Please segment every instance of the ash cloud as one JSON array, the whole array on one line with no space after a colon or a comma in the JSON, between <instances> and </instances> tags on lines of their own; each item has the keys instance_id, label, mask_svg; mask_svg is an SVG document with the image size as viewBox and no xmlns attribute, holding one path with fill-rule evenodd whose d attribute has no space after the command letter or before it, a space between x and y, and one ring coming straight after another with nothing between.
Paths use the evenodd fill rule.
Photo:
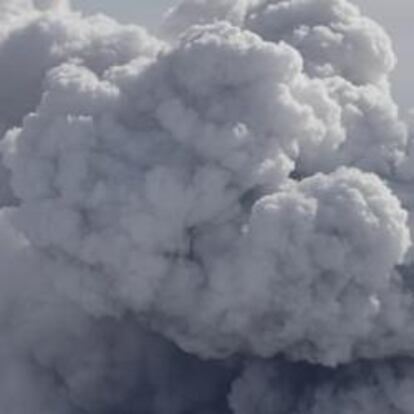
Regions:
<instances>
[{"instance_id":1,"label":"ash cloud","mask_svg":"<svg viewBox=\"0 0 414 414\"><path fill-rule=\"evenodd\" d=\"M412 413L413 385L414 296L412 235L414 228L412 120L403 118L390 92L389 75L397 62L386 32L346 0L185 0L170 11L158 38L135 26L124 26L104 16L84 17L63 1L0 1L0 206L0 334L0 411L15 414L190 414L249 414Z\"/></svg>"}]
</instances>

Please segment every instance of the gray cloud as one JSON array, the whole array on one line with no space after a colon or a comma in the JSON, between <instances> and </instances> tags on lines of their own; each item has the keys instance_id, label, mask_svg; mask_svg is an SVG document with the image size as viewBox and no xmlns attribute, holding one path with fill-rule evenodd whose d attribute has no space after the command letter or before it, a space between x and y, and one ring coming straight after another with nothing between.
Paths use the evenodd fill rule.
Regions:
<instances>
[{"instance_id":1,"label":"gray cloud","mask_svg":"<svg viewBox=\"0 0 414 414\"><path fill-rule=\"evenodd\" d=\"M186 0L170 12L160 40L138 27L121 25L106 17L85 17L70 10L65 2L0 2L0 114L2 158L0 228L0 331L5 339L0 349L0 409L11 414L62 413L271 414L372 413L411 413L413 331L408 324L413 315L412 270L412 126L401 119L390 92L389 77L396 62L391 43L382 28L345 0L214 0Z\"/></svg>"}]
</instances>

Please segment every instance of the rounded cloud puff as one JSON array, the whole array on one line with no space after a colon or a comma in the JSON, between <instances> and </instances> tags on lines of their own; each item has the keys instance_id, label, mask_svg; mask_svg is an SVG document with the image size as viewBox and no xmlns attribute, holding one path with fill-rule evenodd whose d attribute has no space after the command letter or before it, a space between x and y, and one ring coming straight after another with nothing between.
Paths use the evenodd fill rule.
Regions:
<instances>
[{"instance_id":1,"label":"rounded cloud puff","mask_svg":"<svg viewBox=\"0 0 414 414\"><path fill-rule=\"evenodd\" d=\"M203 24L219 20L226 20L246 28L260 35L263 39L274 42L285 41L300 51L305 60L305 68L311 76L321 77L339 75L355 83L360 84L379 81L393 69L395 62L390 40L381 27L371 20L361 15L358 9L345 0L300 0L278 1L254 0L184 0L169 12L165 25L165 33L177 35L192 24Z\"/></svg>"},{"instance_id":2,"label":"rounded cloud puff","mask_svg":"<svg viewBox=\"0 0 414 414\"><path fill-rule=\"evenodd\" d=\"M410 235L406 225L407 215L402 209L398 200L375 175L363 174L356 170L341 169L327 176L317 175L283 191L263 198L254 207L247 229L248 245L243 268L247 270L247 277L260 281L257 285L258 295L250 305L257 313L252 321L252 328L262 330L252 337L258 348L267 354L275 344L291 344L291 356L325 361L332 364L351 358L353 345L358 338L368 335L381 306L378 294L388 288L394 266L402 261L410 243Z\"/></svg>"},{"instance_id":3,"label":"rounded cloud puff","mask_svg":"<svg viewBox=\"0 0 414 414\"><path fill-rule=\"evenodd\" d=\"M110 67L126 63L138 56L154 56L162 43L148 35L144 29L133 26L122 26L109 18L102 16L83 17L74 12L58 13L51 11L40 13L18 3L10 2L1 7L7 7L21 14L0 30L0 77L2 84L0 91L0 127L7 128L20 125L23 117L35 109L41 98L46 72L64 62L77 61L95 72L100 74ZM7 13L0 13L4 18Z\"/></svg>"},{"instance_id":4,"label":"rounded cloud puff","mask_svg":"<svg viewBox=\"0 0 414 414\"><path fill-rule=\"evenodd\" d=\"M332 365L350 359L356 342L369 336L372 322L382 306L377 295L389 285L393 268L402 261L410 243L406 214L398 201L376 175L345 169L326 175L315 175L296 184L287 178L295 163L294 138L299 149L310 126L292 98L284 98L300 76L301 60L291 47L263 42L258 36L223 23L189 31L178 46L154 61L140 61L106 72L102 79L84 67L71 63L53 69L46 78L44 95L36 113L25 118L22 129L9 132L5 145L5 160L12 173L12 188L22 203L13 213L13 222L37 248L54 251L70 262L92 269L103 291L112 286L112 300L146 317L150 323L188 349L207 356L223 356L243 351L269 357L280 352ZM338 323L343 323L342 333L332 337Z\"/></svg>"}]
</instances>

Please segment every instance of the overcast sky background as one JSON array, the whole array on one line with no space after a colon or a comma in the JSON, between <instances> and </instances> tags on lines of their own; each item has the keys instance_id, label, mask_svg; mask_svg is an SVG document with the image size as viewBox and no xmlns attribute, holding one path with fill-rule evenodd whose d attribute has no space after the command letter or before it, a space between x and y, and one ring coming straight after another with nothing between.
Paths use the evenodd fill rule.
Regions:
<instances>
[{"instance_id":1,"label":"overcast sky background","mask_svg":"<svg viewBox=\"0 0 414 414\"><path fill-rule=\"evenodd\" d=\"M394 92L397 99L404 107L414 106L414 99L411 92L411 77L414 70L414 58L412 54L414 29L413 17L414 13L414 0L352 0L363 9L365 13L372 17L382 24L391 35L393 39L395 48L399 61L397 69L394 75ZM71 0L74 5L88 13L103 12L125 22L132 22L147 26L150 30L155 30L166 10L179 0Z\"/></svg>"}]
</instances>

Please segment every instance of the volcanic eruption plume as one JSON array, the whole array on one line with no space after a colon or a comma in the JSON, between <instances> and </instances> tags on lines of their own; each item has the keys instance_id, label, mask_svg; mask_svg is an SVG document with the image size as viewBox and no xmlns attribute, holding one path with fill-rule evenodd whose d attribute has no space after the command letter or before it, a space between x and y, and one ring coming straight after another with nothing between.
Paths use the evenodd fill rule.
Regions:
<instances>
[{"instance_id":1,"label":"volcanic eruption plume","mask_svg":"<svg viewBox=\"0 0 414 414\"><path fill-rule=\"evenodd\" d=\"M15 414L413 414L414 397L414 272L412 238L414 227L413 121L403 117L393 99L389 79L396 62L389 38L383 29L346 0L185 0L169 11L157 37L134 25L122 25L103 15L84 17L62 1L0 0L0 336L0 413Z\"/></svg>"}]
</instances>

